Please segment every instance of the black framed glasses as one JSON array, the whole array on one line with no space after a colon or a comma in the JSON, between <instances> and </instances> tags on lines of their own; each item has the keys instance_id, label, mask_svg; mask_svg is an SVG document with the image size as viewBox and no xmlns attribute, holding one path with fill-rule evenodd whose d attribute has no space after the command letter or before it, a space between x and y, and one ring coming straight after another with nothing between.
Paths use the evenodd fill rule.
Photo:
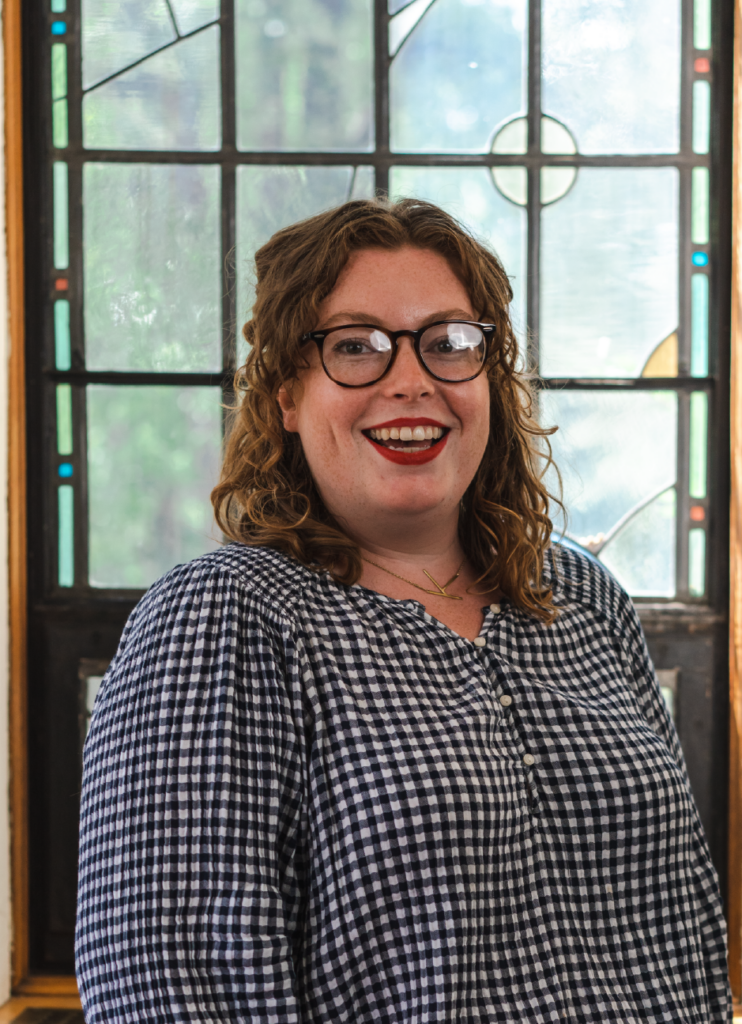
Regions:
<instances>
[{"instance_id":1,"label":"black framed glasses","mask_svg":"<svg viewBox=\"0 0 742 1024\"><path fill-rule=\"evenodd\" d=\"M393 332L372 325L356 324L309 332L301 337L302 344L314 341L318 346L324 371L339 386L352 388L369 386L381 380L391 369L398 351L398 339L404 336L412 337L415 353L426 372L436 380L449 383L463 382L474 379L484 368L490 343L496 329L492 324L458 320L436 322L418 330L404 330Z\"/></svg>"}]
</instances>

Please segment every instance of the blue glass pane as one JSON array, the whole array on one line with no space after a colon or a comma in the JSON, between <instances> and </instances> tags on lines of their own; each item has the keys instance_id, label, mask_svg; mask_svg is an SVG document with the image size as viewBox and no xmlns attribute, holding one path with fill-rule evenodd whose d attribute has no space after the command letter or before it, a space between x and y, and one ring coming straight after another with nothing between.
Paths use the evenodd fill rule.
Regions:
<instances>
[{"instance_id":1,"label":"blue glass pane","mask_svg":"<svg viewBox=\"0 0 742 1024\"><path fill-rule=\"evenodd\" d=\"M673 168L581 168L569 194L542 212L541 296L542 302L540 335L541 371L545 376L610 377L637 377L657 345L678 327L678 171Z\"/></svg>"},{"instance_id":2,"label":"blue glass pane","mask_svg":"<svg viewBox=\"0 0 742 1024\"><path fill-rule=\"evenodd\" d=\"M82 49L82 73L84 89L132 64L175 39L176 35L165 3L148 0L81 0Z\"/></svg>"},{"instance_id":3,"label":"blue glass pane","mask_svg":"<svg viewBox=\"0 0 742 1024\"><path fill-rule=\"evenodd\" d=\"M707 266L709 262L708 254L704 252L699 251L693 253L692 258L692 262L694 266L703 267Z\"/></svg>"},{"instance_id":4,"label":"blue glass pane","mask_svg":"<svg viewBox=\"0 0 742 1024\"><path fill-rule=\"evenodd\" d=\"M85 299L84 306L87 368L96 370L213 371L221 368L221 300L220 171L218 166L164 164L86 163L83 174Z\"/></svg>"},{"instance_id":5,"label":"blue glass pane","mask_svg":"<svg viewBox=\"0 0 742 1024\"><path fill-rule=\"evenodd\" d=\"M396 198L411 196L430 201L440 205L467 226L497 253L509 275L514 294L511 310L516 331L523 336L525 329L526 229L525 210L507 200L495 188L489 171L483 168L433 168L393 167L390 176L390 192Z\"/></svg>"},{"instance_id":6,"label":"blue glass pane","mask_svg":"<svg viewBox=\"0 0 742 1024\"><path fill-rule=\"evenodd\" d=\"M60 587L71 587L74 583L74 488L70 485L65 484L58 487L58 583Z\"/></svg>"},{"instance_id":7,"label":"blue glass pane","mask_svg":"<svg viewBox=\"0 0 742 1024\"><path fill-rule=\"evenodd\" d=\"M178 150L217 150L221 144L221 113L219 27L211 27L173 45L86 94L83 103L83 141L86 148L103 149Z\"/></svg>"},{"instance_id":8,"label":"blue glass pane","mask_svg":"<svg viewBox=\"0 0 742 1024\"><path fill-rule=\"evenodd\" d=\"M633 596L650 597L673 597L676 589L676 488L669 488L642 508L633 516L616 533L600 552L600 559Z\"/></svg>"},{"instance_id":9,"label":"blue glass pane","mask_svg":"<svg viewBox=\"0 0 742 1024\"><path fill-rule=\"evenodd\" d=\"M393 151L428 152L487 152L498 126L524 112L526 100L525 88L527 0L499 0L483 3L466 0L437 0L423 14L393 59L390 77L391 144ZM405 10L396 17L405 18Z\"/></svg>"},{"instance_id":10,"label":"blue glass pane","mask_svg":"<svg viewBox=\"0 0 742 1024\"><path fill-rule=\"evenodd\" d=\"M708 330L709 280L706 274L692 274L691 279L691 297L692 305L691 328L691 375L697 377L707 376L708 370Z\"/></svg>"},{"instance_id":11,"label":"blue glass pane","mask_svg":"<svg viewBox=\"0 0 742 1024\"><path fill-rule=\"evenodd\" d=\"M73 468L72 464L68 463L61 463L58 467L58 473L59 477L64 478L71 478L73 475Z\"/></svg>"},{"instance_id":12,"label":"blue glass pane","mask_svg":"<svg viewBox=\"0 0 742 1024\"><path fill-rule=\"evenodd\" d=\"M373 148L373 0L235 0L237 144L240 150L309 151L321 150L366 152Z\"/></svg>"},{"instance_id":13,"label":"blue glass pane","mask_svg":"<svg viewBox=\"0 0 742 1024\"><path fill-rule=\"evenodd\" d=\"M542 43L542 99L544 111L562 121L575 136L581 154L677 153L679 144L681 0L623 0L619 3L607 3L603 0L543 0Z\"/></svg>"},{"instance_id":14,"label":"blue glass pane","mask_svg":"<svg viewBox=\"0 0 742 1024\"><path fill-rule=\"evenodd\" d=\"M52 23L51 27L51 31L52 35L60 36L66 34L66 22L57 21Z\"/></svg>"},{"instance_id":15,"label":"blue glass pane","mask_svg":"<svg viewBox=\"0 0 742 1024\"><path fill-rule=\"evenodd\" d=\"M347 166L330 167L284 166L265 167L244 165L237 168L237 317L239 325L249 318L254 296L254 272L252 262L254 252L276 232L283 227L345 202L349 198L354 168Z\"/></svg>"},{"instance_id":16,"label":"blue glass pane","mask_svg":"<svg viewBox=\"0 0 742 1024\"><path fill-rule=\"evenodd\" d=\"M201 27L220 18L220 0L169 0L171 5L178 29L181 35L189 33Z\"/></svg>"},{"instance_id":17,"label":"blue glass pane","mask_svg":"<svg viewBox=\"0 0 742 1024\"><path fill-rule=\"evenodd\" d=\"M89 535L89 569L91 586L145 588L171 567L216 547L218 543L208 496L218 477L221 437L221 390L214 387L140 386L95 386L87 387Z\"/></svg>"}]
</instances>

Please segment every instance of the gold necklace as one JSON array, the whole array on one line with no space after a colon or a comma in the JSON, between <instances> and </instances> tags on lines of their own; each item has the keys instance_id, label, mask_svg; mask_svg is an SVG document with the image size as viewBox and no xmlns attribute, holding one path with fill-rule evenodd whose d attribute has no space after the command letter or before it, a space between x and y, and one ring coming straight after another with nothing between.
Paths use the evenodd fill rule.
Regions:
<instances>
[{"instance_id":1,"label":"gold necklace","mask_svg":"<svg viewBox=\"0 0 742 1024\"><path fill-rule=\"evenodd\" d=\"M433 590L427 589L367 558L362 559L368 563L428 594L453 600L464 600L459 596L446 593L446 588L452 584L459 576L466 559L465 557L453 576L442 586L436 581L428 571L423 569L424 573L437 589Z\"/></svg>"}]
</instances>

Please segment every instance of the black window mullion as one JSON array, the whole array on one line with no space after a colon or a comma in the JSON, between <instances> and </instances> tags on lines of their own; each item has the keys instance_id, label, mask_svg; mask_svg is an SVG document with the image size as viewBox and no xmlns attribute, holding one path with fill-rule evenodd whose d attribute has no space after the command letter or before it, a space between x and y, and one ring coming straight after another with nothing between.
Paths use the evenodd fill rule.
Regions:
<instances>
[{"instance_id":1,"label":"black window mullion","mask_svg":"<svg viewBox=\"0 0 742 1024\"><path fill-rule=\"evenodd\" d=\"M527 114L528 136L527 233L527 293L526 306L527 338L526 345L528 370L538 374L539 364L540 256L540 219L541 213L540 190L541 141L541 0L532 0L529 5L528 40L528 109Z\"/></svg>"},{"instance_id":2,"label":"black window mullion","mask_svg":"<svg viewBox=\"0 0 742 1024\"><path fill-rule=\"evenodd\" d=\"M389 114L389 75L391 64L388 47L388 26L389 20L387 0L374 0L374 71L375 77L374 90L375 158L375 185L378 192L387 194L389 189L390 143ZM357 153L351 162L356 165L365 162ZM327 157L322 155L321 162L328 162Z\"/></svg>"}]
</instances>

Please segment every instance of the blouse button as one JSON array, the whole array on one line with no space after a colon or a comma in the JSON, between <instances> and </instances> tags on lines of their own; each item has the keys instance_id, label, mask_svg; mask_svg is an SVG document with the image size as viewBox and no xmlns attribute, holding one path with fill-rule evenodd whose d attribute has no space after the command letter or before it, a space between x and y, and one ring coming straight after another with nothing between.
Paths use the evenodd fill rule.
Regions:
<instances>
[{"instance_id":1,"label":"blouse button","mask_svg":"<svg viewBox=\"0 0 742 1024\"><path fill-rule=\"evenodd\" d=\"M530 767L535 764L535 759L533 755L529 754L525 754L522 760L525 765Z\"/></svg>"},{"instance_id":2,"label":"blouse button","mask_svg":"<svg viewBox=\"0 0 742 1024\"><path fill-rule=\"evenodd\" d=\"M500 604L495 603L491 603L489 607L490 611L496 614L500 612L501 608Z\"/></svg>"},{"instance_id":3,"label":"blouse button","mask_svg":"<svg viewBox=\"0 0 742 1024\"><path fill-rule=\"evenodd\" d=\"M473 642L475 646L481 648L485 646L487 642L485 638L481 636L477 636Z\"/></svg>"},{"instance_id":4,"label":"blouse button","mask_svg":"<svg viewBox=\"0 0 742 1024\"><path fill-rule=\"evenodd\" d=\"M512 703L512 696L505 694L500 697L499 700L500 704L505 707L509 707Z\"/></svg>"}]
</instances>

